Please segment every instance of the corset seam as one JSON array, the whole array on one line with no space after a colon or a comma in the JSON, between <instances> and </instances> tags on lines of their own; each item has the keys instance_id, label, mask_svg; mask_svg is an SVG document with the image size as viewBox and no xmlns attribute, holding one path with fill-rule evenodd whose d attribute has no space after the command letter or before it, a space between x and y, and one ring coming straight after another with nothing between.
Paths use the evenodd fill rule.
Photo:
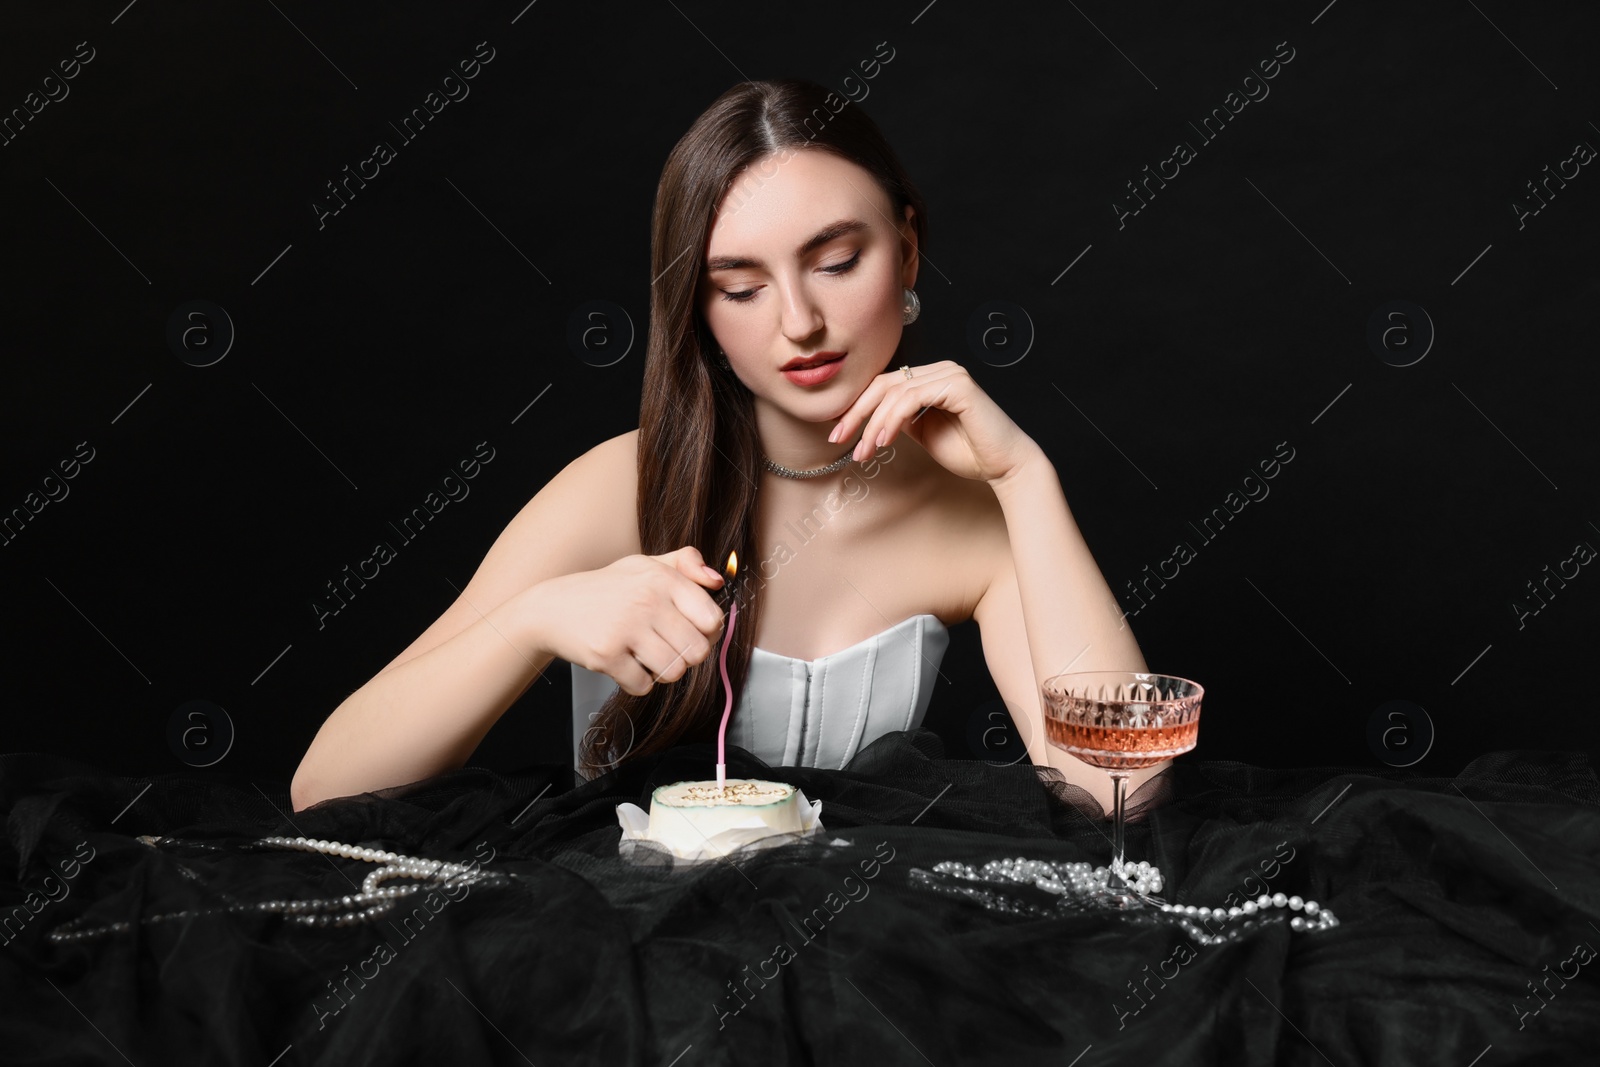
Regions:
<instances>
[{"instance_id":1,"label":"corset seam","mask_svg":"<svg viewBox=\"0 0 1600 1067\"><path fill-rule=\"evenodd\" d=\"M914 628L916 635L913 645L914 652L910 665L912 678L911 683L911 694L905 724L901 727L902 731L909 730L920 701L922 672L922 652L924 634L925 618L918 615L917 624Z\"/></svg>"},{"instance_id":2,"label":"corset seam","mask_svg":"<svg viewBox=\"0 0 1600 1067\"><path fill-rule=\"evenodd\" d=\"M823 756L823 751L826 734L824 726L824 720L827 706L825 696L826 679L829 663L823 662L817 686L817 698L814 703L817 708L816 721L816 740L809 763L813 766L820 766ZM809 673L806 700L806 714L809 721L812 717L811 712L813 704Z\"/></svg>"},{"instance_id":3,"label":"corset seam","mask_svg":"<svg viewBox=\"0 0 1600 1067\"><path fill-rule=\"evenodd\" d=\"M844 745L838 770L843 768L859 749L864 727L864 719L871 719L870 706L873 691L872 678L876 660L879 650L877 643L873 643L863 658L863 673L858 692L857 712L850 736Z\"/></svg>"}]
</instances>

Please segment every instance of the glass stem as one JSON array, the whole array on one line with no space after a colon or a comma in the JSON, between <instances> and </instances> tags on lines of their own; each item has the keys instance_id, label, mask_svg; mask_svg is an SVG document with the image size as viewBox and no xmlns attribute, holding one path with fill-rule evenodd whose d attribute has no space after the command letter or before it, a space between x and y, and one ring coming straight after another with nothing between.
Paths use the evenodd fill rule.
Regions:
<instances>
[{"instance_id":1,"label":"glass stem","mask_svg":"<svg viewBox=\"0 0 1600 1067\"><path fill-rule=\"evenodd\" d=\"M1113 781L1113 857L1111 869L1114 883L1125 887L1124 868L1124 824L1127 784L1130 776L1128 771L1110 771L1110 776Z\"/></svg>"}]
</instances>

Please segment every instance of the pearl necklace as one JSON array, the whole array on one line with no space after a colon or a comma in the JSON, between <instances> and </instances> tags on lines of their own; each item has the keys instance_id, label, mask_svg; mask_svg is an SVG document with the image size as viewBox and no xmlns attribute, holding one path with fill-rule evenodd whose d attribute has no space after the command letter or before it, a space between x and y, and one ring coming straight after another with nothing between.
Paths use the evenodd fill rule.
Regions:
<instances>
[{"instance_id":1,"label":"pearl necklace","mask_svg":"<svg viewBox=\"0 0 1600 1067\"><path fill-rule=\"evenodd\" d=\"M512 875L481 871L476 865L421 858L327 840L273 836L254 841L251 846L311 851L385 865L365 875L360 893L328 898L234 902L222 907L184 910L154 915L138 920L141 924L212 914L282 912L290 921L313 927L343 926L376 918L391 910L397 898L450 885L504 885ZM54 942L74 942L132 929L130 921L119 921L94 927L83 926L81 916L60 925L47 936ZM163 843L187 845L222 852L231 850L203 842L140 834L138 840L153 847ZM383 886L383 881L404 877L424 880L410 885ZM179 867L188 878L199 879L189 868Z\"/></svg>"},{"instance_id":2,"label":"pearl necklace","mask_svg":"<svg viewBox=\"0 0 1600 1067\"><path fill-rule=\"evenodd\" d=\"M1273 907L1299 913L1288 919L1292 931L1326 930L1340 924L1333 912L1297 895L1265 894L1228 908L1173 904L1153 897L1165 884L1160 869L1144 861L1124 866L1124 878L1131 892L1158 911L1177 917L1179 923L1204 945L1237 938L1241 921L1270 918ZM1093 867L1087 862L1052 862L1018 857L989 861L977 870L965 863L950 860L933 865L934 872L965 881L1004 884L1030 884L1061 897L1061 907L1091 907L1111 889L1109 866ZM990 910L1045 918L1058 912L976 887L945 884L916 867L910 872L913 883L922 888L971 897ZM1192 922L1195 918L1212 924L1236 921L1224 934L1201 930Z\"/></svg>"}]
</instances>

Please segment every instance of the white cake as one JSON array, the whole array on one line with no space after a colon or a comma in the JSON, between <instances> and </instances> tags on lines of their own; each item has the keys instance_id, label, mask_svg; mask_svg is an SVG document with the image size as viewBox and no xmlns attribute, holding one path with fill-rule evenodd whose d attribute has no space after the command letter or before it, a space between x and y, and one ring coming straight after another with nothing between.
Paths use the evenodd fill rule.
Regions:
<instances>
[{"instance_id":1,"label":"white cake","mask_svg":"<svg viewBox=\"0 0 1600 1067\"><path fill-rule=\"evenodd\" d=\"M705 848L708 839L721 832L736 829L758 829L770 834L799 832L805 828L798 789L790 784L750 779L728 779L721 790L715 781L683 781L659 787L652 792L647 836L681 853L690 853Z\"/></svg>"}]
</instances>

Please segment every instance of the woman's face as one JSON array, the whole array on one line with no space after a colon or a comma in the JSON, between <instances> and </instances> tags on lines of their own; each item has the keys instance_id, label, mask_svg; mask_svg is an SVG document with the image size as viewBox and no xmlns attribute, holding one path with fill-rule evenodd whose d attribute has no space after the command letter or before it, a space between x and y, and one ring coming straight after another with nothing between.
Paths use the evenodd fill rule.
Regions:
<instances>
[{"instance_id":1,"label":"woman's face","mask_svg":"<svg viewBox=\"0 0 1600 1067\"><path fill-rule=\"evenodd\" d=\"M812 423L837 418L887 366L896 351L903 329L903 288L915 285L917 261L911 208L897 221L887 194L868 171L828 151L811 149L771 155L742 172L725 196L711 231L698 301L702 314L738 377L756 395ZM785 375L781 369L794 360L843 353L829 378L819 382Z\"/></svg>"}]
</instances>

